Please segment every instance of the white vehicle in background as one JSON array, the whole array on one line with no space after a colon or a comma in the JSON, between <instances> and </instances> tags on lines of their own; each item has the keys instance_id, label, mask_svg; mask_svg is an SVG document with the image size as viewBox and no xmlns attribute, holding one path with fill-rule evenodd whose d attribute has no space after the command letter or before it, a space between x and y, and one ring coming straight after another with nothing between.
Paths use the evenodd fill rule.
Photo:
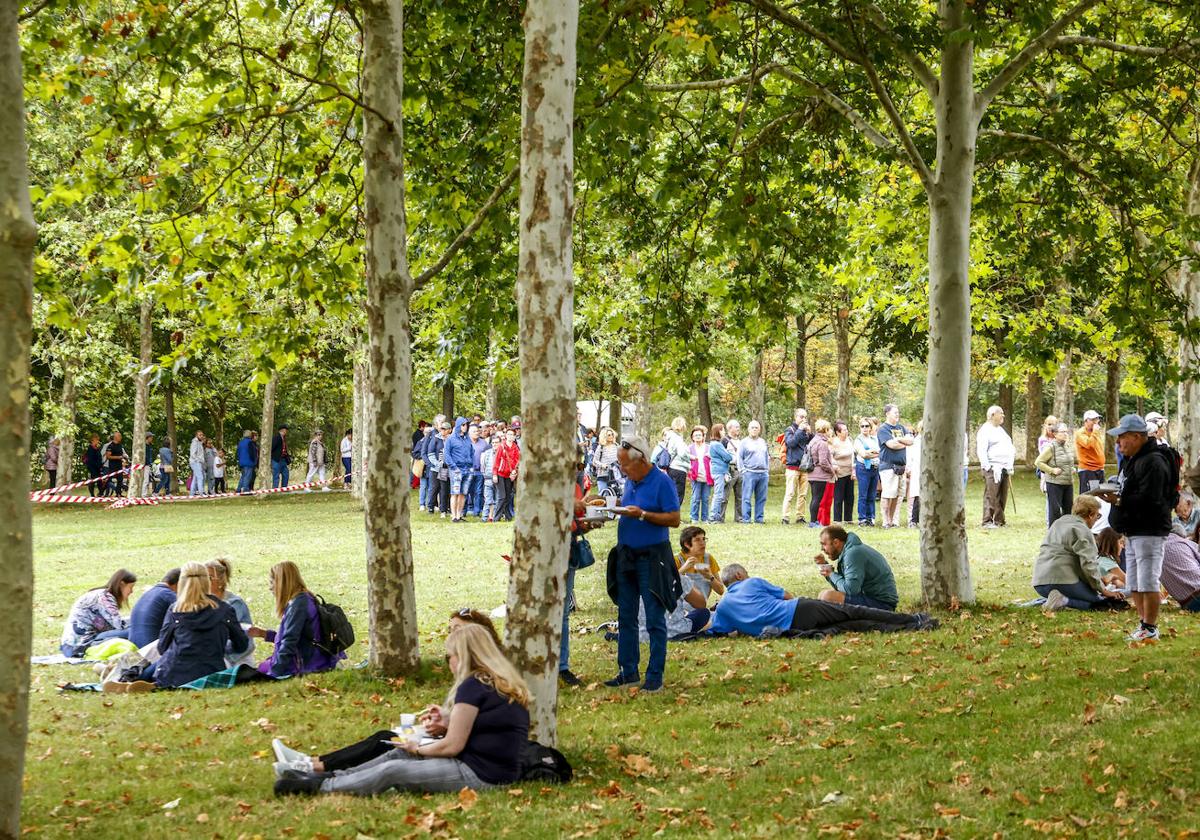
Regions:
<instances>
[{"instance_id":1,"label":"white vehicle in background","mask_svg":"<svg viewBox=\"0 0 1200 840\"><path fill-rule=\"evenodd\" d=\"M577 404L577 408L581 414L581 422L587 427L597 431L608 424L612 400L579 400ZM621 405L621 421L618 433L621 438L633 435L636 412L636 403L624 402Z\"/></svg>"}]
</instances>

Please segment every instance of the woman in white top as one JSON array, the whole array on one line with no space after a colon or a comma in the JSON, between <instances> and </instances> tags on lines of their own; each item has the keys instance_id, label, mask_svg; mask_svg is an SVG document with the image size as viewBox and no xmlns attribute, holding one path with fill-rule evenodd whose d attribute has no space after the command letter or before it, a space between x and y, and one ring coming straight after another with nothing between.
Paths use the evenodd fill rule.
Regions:
<instances>
[{"instance_id":1,"label":"woman in white top","mask_svg":"<svg viewBox=\"0 0 1200 840\"><path fill-rule=\"evenodd\" d=\"M620 480L617 456L619 449L615 430L607 426L601 428L598 437L589 468L596 481L598 495L604 495L610 488L619 492L620 488Z\"/></svg>"},{"instance_id":2,"label":"woman in white top","mask_svg":"<svg viewBox=\"0 0 1200 840\"><path fill-rule=\"evenodd\" d=\"M340 444L340 456L344 470L344 485L347 490L350 488L351 482L353 447L352 429L347 429L343 438Z\"/></svg>"}]
</instances>

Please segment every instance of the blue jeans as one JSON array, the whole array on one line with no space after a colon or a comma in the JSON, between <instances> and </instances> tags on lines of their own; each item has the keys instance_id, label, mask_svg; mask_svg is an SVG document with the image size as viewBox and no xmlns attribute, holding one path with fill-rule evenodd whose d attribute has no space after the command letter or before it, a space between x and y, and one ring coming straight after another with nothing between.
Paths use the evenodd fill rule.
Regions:
<instances>
[{"instance_id":1,"label":"blue jeans","mask_svg":"<svg viewBox=\"0 0 1200 840\"><path fill-rule=\"evenodd\" d=\"M419 506L427 508L429 504L429 500L431 480L430 471L427 463L421 474L419 485Z\"/></svg>"},{"instance_id":2,"label":"blue jeans","mask_svg":"<svg viewBox=\"0 0 1200 840\"><path fill-rule=\"evenodd\" d=\"M577 570L568 565L566 573L563 604L562 627L562 632L560 644L560 653L559 668L560 672L569 670L570 635L569 630L569 607L573 599L575 574Z\"/></svg>"},{"instance_id":3,"label":"blue jeans","mask_svg":"<svg viewBox=\"0 0 1200 840\"><path fill-rule=\"evenodd\" d=\"M714 483L710 502L708 522L724 522L727 491L728 474L714 475Z\"/></svg>"},{"instance_id":4,"label":"blue jeans","mask_svg":"<svg viewBox=\"0 0 1200 840\"><path fill-rule=\"evenodd\" d=\"M752 499L754 504L754 522L761 525L764 521L764 515L768 486L768 473L744 471L742 486L742 522L751 522L751 505Z\"/></svg>"},{"instance_id":5,"label":"blue jeans","mask_svg":"<svg viewBox=\"0 0 1200 840\"><path fill-rule=\"evenodd\" d=\"M494 518L495 510L495 488L494 483L490 478L483 481L482 494L482 507L480 513L481 518L485 520L490 520Z\"/></svg>"},{"instance_id":6,"label":"blue jeans","mask_svg":"<svg viewBox=\"0 0 1200 840\"><path fill-rule=\"evenodd\" d=\"M164 471L160 470L159 480L156 488L156 492L169 492L171 475Z\"/></svg>"},{"instance_id":7,"label":"blue jeans","mask_svg":"<svg viewBox=\"0 0 1200 840\"><path fill-rule=\"evenodd\" d=\"M351 475L352 467L352 459L344 456L341 460L344 468L344 483L348 488L352 481Z\"/></svg>"},{"instance_id":8,"label":"blue jeans","mask_svg":"<svg viewBox=\"0 0 1200 840\"><path fill-rule=\"evenodd\" d=\"M709 500L712 487L704 481L692 480L691 485L691 495L690 518L692 522L704 522L708 520Z\"/></svg>"},{"instance_id":9,"label":"blue jeans","mask_svg":"<svg viewBox=\"0 0 1200 840\"><path fill-rule=\"evenodd\" d=\"M482 475L473 471L465 481L467 498L466 503L465 512L478 517L481 513L483 505L483 495L482 491L483 479Z\"/></svg>"},{"instance_id":10,"label":"blue jeans","mask_svg":"<svg viewBox=\"0 0 1200 840\"><path fill-rule=\"evenodd\" d=\"M1090 610L1108 600L1080 580L1070 584L1050 584L1038 585L1034 587L1040 596L1045 597L1053 590L1057 590L1067 597L1066 607L1070 609L1083 610Z\"/></svg>"},{"instance_id":11,"label":"blue jeans","mask_svg":"<svg viewBox=\"0 0 1200 840\"><path fill-rule=\"evenodd\" d=\"M287 486L289 479L289 466L287 462L272 460L272 487L282 487Z\"/></svg>"},{"instance_id":12,"label":"blue jeans","mask_svg":"<svg viewBox=\"0 0 1200 840\"><path fill-rule=\"evenodd\" d=\"M253 489L255 474L256 470L254 467L240 466L240 472L239 483L237 489L239 493L243 492L247 492Z\"/></svg>"},{"instance_id":13,"label":"blue jeans","mask_svg":"<svg viewBox=\"0 0 1200 840\"><path fill-rule=\"evenodd\" d=\"M869 469L859 464L855 464L856 475L859 486L858 513L859 522L873 522L876 514L876 494L879 484L879 468Z\"/></svg>"},{"instance_id":14,"label":"blue jeans","mask_svg":"<svg viewBox=\"0 0 1200 840\"><path fill-rule=\"evenodd\" d=\"M665 609L650 589L651 557L658 551L671 552L669 542L634 551L630 555L630 561L620 565L617 570L618 644L618 664L621 677L630 681L638 679L640 662L638 608L639 600L645 609L650 652L646 672L647 683L661 682L664 674L667 649L667 630Z\"/></svg>"}]
</instances>

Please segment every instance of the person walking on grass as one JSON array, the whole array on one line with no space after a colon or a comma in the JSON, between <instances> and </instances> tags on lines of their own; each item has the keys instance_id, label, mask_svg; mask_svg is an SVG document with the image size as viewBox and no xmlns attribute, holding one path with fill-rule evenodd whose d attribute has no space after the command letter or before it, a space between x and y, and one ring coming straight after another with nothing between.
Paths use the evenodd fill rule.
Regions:
<instances>
[{"instance_id":1,"label":"person walking on grass","mask_svg":"<svg viewBox=\"0 0 1200 840\"><path fill-rule=\"evenodd\" d=\"M189 465L191 472L191 481L188 495L192 497L201 495L205 495L205 439L203 431L197 430L189 445Z\"/></svg>"},{"instance_id":2,"label":"person walking on grass","mask_svg":"<svg viewBox=\"0 0 1200 840\"><path fill-rule=\"evenodd\" d=\"M1015 447L1003 424L1005 417L1003 409L996 404L987 409L987 419L977 432L977 453L985 482L985 491L983 505L982 527L989 529L1003 527L1006 523L1005 511L1015 459Z\"/></svg>"},{"instance_id":3,"label":"person walking on grass","mask_svg":"<svg viewBox=\"0 0 1200 840\"><path fill-rule=\"evenodd\" d=\"M1128 638L1132 642L1156 641L1159 637L1160 581L1167 535L1171 532L1171 518L1178 496L1178 465L1172 462L1170 450L1150 438L1147 423L1135 413L1123 416L1119 424L1106 433L1116 438L1122 458L1121 469L1117 480L1119 492L1104 491L1093 494L1110 503L1109 524L1126 538L1126 576L1131 600L1139 612L1140 625Z\"/></svg>"}]
</instances>

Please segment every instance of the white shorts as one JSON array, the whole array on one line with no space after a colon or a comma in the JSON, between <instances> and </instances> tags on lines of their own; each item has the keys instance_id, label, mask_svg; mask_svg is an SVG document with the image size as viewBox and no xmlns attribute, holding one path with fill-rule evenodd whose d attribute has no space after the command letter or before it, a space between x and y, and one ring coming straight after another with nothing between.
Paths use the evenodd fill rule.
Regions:
<instances>
[{"instance_id":1,"label":"white shorts","mask_svg":"<svg viewBox=\"0 0 1200 840\"><path fill-rule=\"evenodd\" d=\"M900 497L900 493L903 477L903 473L897 473L891 467L880 468L881 497L884 499L895 499Z\"/></svg>"},{"instance_id":2,"label":"white shorts","mask_svg":"<svg viewBox=\"0 0 1200 840\"><path fill-rule=\"evenodd\" d=\"M1127 588L1133 593L1153 593L1157 595L1160 590L1160 579L1164 556L1166 538L1155 536L1127 536L1126 541L1126 568Z\"/></svg>"}]
</instances>

